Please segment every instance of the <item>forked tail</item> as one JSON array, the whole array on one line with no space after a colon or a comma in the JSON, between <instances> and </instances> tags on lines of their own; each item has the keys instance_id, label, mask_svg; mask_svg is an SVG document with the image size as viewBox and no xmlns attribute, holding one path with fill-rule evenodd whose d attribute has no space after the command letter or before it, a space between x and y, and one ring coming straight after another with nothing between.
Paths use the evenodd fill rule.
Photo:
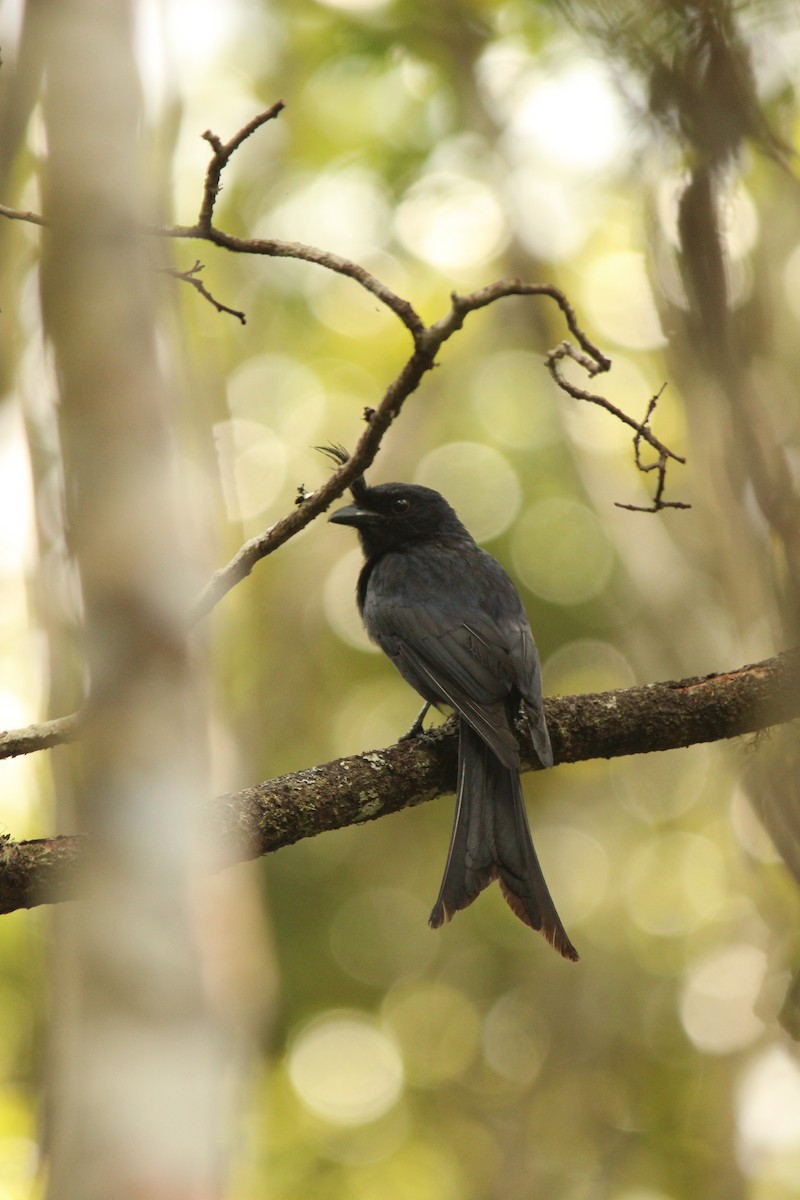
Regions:
<instances>
[{"instance_id":1,"label":"forked tail","mask_svg":"<svg viewBox=\"0 0 800 1200\"><path fill-rule=\"evenodd\" d=\"M578 954L567 936L547 887L531 838L518 772L503 766L495 754L462 717L460 724L458 781L454 824L447 862L438 898L428 922L437 929L456 912L468 906L488 884L497 878L509 907L526 924L538 931L567 959L577 961Z\"/></svg>"}]
</instances>

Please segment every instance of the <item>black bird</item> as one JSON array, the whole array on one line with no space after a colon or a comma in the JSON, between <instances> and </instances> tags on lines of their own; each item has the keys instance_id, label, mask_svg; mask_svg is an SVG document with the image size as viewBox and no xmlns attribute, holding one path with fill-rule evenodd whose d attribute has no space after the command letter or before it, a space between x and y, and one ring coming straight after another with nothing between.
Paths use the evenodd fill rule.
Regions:
<instances>
[{"instance_id":1,"label":"black bird","mask_svg":"<svg viewBox=\"0 0 800 1200\"><path fill-rule=\"evenodd\" d=\"M532 842L519 780L520 753L513 725L522 705L527 718L534 750L542 767L552 766L553 757L543 709L540 663L525 611L514 584L497 561L479 547L443 496L427 487L397 483L368 487L362 477L352 485L354 503L331 514L330 521L356 527L366 561L358 579L357 601L367 632L427 703L411 732L418 732L428 706L447 704L459 717L458 787L454 825L443 882L429 922L434 929L469 904L496 878L512 911L526 924L538 931L567 959L579 958L563 927L547 887Z\"/></svg>"}]
</instances>

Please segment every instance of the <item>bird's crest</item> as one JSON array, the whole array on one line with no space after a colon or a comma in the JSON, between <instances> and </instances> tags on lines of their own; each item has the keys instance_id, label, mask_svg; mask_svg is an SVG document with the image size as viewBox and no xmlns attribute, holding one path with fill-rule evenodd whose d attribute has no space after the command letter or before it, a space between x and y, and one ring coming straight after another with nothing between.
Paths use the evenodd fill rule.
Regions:
<instances>
[{"instance_id":1,"label":"bird's crest","mask_svg":"<svg viewBox=\"0 0 800 1200\"><path fill-rule=\"evenodd\" d=\"M331 443L327 445L317 446L316 449L338 466L342 466L350 460L350 454L343 445L336 443ZM366 481L362 473L351 483L350 490L354 500L358 503L362 502L368 489Z\"/></svg>"}]
</instances>

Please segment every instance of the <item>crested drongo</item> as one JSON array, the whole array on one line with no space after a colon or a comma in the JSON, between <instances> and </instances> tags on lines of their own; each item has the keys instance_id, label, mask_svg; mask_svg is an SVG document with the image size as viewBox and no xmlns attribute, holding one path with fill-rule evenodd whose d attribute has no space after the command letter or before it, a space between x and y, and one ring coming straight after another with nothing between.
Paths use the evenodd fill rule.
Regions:
<instances>
[{"instance_id":1,"label":"crested drongo","mask_svg":"<svg viewBox=\"0 0 800 1200\"><path fill-rule=\"evenodd\" d=\"M579 958L565 931L547 887L532 842L519 780L520 756L514 721L523 707L535 756L542 767L552 766L553 758L543 707L539 659L523 604L512 581L497 561L478 546L443 496L428 487L396 483L368 487L362 477L352 485L354 503L331 514L330 521L357 529L365 561L358 580L357 604L369 635L389 657L404 678L428 704L451 706L459 718L458 782L454 826L443 881L429 921L434 929L469 904L496 878L512 911L526 924L538 931L567 959Z\"/></svg>"}]
</instances>

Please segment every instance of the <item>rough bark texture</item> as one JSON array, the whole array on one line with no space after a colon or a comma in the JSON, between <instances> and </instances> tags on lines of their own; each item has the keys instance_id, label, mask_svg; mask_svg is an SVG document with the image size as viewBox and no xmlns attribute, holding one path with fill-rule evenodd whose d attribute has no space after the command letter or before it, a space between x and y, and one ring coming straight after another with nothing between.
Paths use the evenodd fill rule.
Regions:
<instances>
[{"instance_id":1,"label":"rough bark texture","mask_svg":"<svg viewBox=\"0 0 800 1200\"><path fill-rule=\"evenodd\" d=\"M42 723L0 733L0 758L19 756L72 741L77 736L79 725L79 718L76 713L65 717Z\"/></svg>"},{"instance_id":2,"label":"rough bark texture","mask_svg":"<svg viewBox=\"0 0 800 1200\"><path fill-rule=\"evenodd\" d=\"M556 764L672 749L753 733L800 718L800 652L794 651L723 674L659 683L610 692L547 699L546 710ZM272 780L209 802L209 815L219 853L218 866L255 858L319 833L379 818L454 790L458 738L449 723L435 732L414 740L332 762ZM75 836L0 844L0 913L76 897L70 868L91 849L87 839ZM528 758L523 768L532 769Z\"/></svg>"}]
</instances>

